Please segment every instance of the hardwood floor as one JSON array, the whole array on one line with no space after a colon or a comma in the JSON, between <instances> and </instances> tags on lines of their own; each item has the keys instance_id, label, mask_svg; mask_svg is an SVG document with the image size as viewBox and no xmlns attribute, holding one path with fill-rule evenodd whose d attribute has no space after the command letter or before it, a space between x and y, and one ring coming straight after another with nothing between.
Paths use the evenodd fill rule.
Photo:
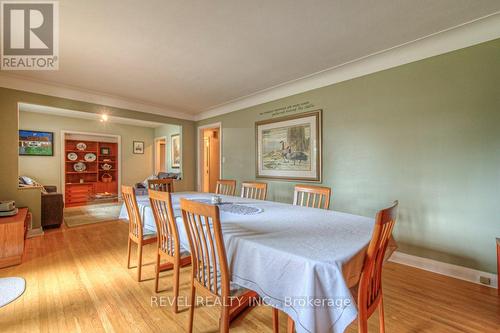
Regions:
<instances>
[{"instance_id":1,"label":"hardwood floor","mask_svg":"<svg viewBox=\"0 0 500 333\"><path fill-rule=\"evenodd\" d=\"M143 277L146 281L140 283L136 282L136 269L126 269L127 233L127 224L117 221L47 232L44 236L27 240L26 253L22 265L0 270L0 277L11 276L23 276L27 282L27 289L24 295L14 302L0 309L0 332L185 332L188 320L188 313L182 305L179 314L173 314L170 304L163 307L151 305L151 297L156 295L154 291L154 245L145 246ZM384 268L384 296L386 332L500 332L500 298L493 289L401 265L389 263ZM240 316L231 326L231 332L272 332L272 310L263 306ZM218 313L214 308L200 307L195 310L194 332L216 332L218 328ZM164 291L157 296L172 296L172 271L161 273L160 286ZM189 267L181 270L181 297L189 294ZM378 318L376 314L369 319L369 332L378 332ZM281 332L285 332L286 318L281 316ZM357 327L353 323L346 332L352 333L357 332Z\"/></svg>"}]
</instances>

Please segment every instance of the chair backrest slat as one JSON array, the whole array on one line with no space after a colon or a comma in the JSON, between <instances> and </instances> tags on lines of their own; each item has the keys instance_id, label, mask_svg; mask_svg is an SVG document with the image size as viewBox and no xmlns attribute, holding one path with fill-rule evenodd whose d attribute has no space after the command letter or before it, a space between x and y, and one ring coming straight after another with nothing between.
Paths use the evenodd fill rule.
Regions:
<instances>
[{"instance_id":1,"label":"chair backrest slat","mask_svg":"<svg viewBox=\"0 0 500 333\"><path fill-rule=\"evenodd\" d=\"M223 297L230 297L229 283L230 279L226 255L223 240L218 207L214 205L210 205L185 199L181 199L181 208L185 227L188 235L193 261L193 278L197 280L200 285L213 295Z\"/></svg>"},{"instance_id":2,"label":"chair backrest slat","mask_svg":"<svg viewBox=\"0 0 500 333\"><path fill-rule=\"evenodd\" d=\"M143 227L141 218L135 194L134 187L122 185L122 197L125 203L128 215L129 221L129 233L138 239L142 239L143 233Z\"/></svg>"},{"instance_id":3,"label":"chair backrest slat","mask_svg":"<svg viewBox=\"0 0 500 333\"><path fill-rule=\"evenodd\" d=\"M218 179L216 185L216 194L234 196L236 188L236 180L232 180Z\"/></svg>"},{"instance_id":4,"label":"chair backrest slat","mask_svg":"<svg viewBox=\"0 0 500 333\"><path fill-rule=\"evenodd\" d=\"M397 217L398 202L397 201L390 207L379 211L376 217L374 229L370 243L368 247L360 279L358 291L358 307L361 314L369 316L374 310L378 304L378 301L381 296L381 285L382 267L388 243L392 233Z\"/></svg>"},{"instance_id":5,"label":"chair backrest slat","mask_svg":"<svg viewBox=\"0 0 500 333\"><path fill-rule=\"evenodd\" d=\"M172 257L179 253L180 249L179 236L172 204L171 192L156 191L149 189L149 198L157 230L159 248L163 253Z\"/></svg>"},{"instance_id":6,"label":"chair backrest slat","mask_svg":"<svg viewBox=\"0 0 500 333\"><path fill-rule=\"evenodd\" d=\"M148 180L148 189L150 190L168 192L174 192L174 187L173 182L174 180L169 178L165 178L163 179L152 179Z\"/></svg>"},{"instance_id":7,"label":"chair backrest slat","mask_svg":"<svg viewBox=\"0 0 500 333\"><path fill-rule=\"evenodd\" d=\"M328 187L308 185L296 185L294 191L294 195L293 204L307 207L329 209L330 200L331 194L331 189Z\"/></svg>"},{"instance_id":8,"label":"chair backrest slat","mask_svg":"<svg viewBox=\"0 0 500 333\"><path fill-rule=\"evenodd\" d=\"M200 234L198 229L199 225L198 224L197 217L189 213L189 219L191 223L190 228L190 232L194 241L193 244L195 246L191 246L192 250L194 247L194 253L192 253L196 264L192 266L195 268L196 276L197 280L201 280L201 271L203 267L203 262L200 266L200 260L203 260L202 256L203 258L201 247Z\"/></svg>"},{"instance_id":9,"label":"chair backrest slat","mask_svg":"<svg viewBox=\"0 0 500 333\"><path fill-rule=\"evenodd\" d=\"M211 238L211 232L207 231L208 227L207 219L203 216L198 215L199 231L201 241L202 249L202 262L204 268L210 267L209 247L207 243L207 238ZM209 290L211 285L210 276L210 269L202 269L203 276L203 280L208 284Z\"/></svg>"},{"instance_id":10,"label":"chair backrest slat","mask_svg":"<svg viewBox=\"0 0 500 333\"><path fill-rule=\"evenodd\" d=\"M261 200L266 200L267 192L267 184L265 183L253 182L243 182L242 184L241 193L241 197L244 198L254 199Z\"/></svg>"}]
</instances>

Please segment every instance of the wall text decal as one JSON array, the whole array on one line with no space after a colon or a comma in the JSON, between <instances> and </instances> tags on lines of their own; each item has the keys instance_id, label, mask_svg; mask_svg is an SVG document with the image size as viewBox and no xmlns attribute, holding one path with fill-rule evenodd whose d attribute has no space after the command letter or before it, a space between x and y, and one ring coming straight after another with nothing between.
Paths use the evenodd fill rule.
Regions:
<instances>
[{"instance_id":1,"label":"wall text decal","mask_svg":"<svg viewBox=\"0 0 500 333\"><path fill-rule=\"evenodd\" d=\"M281 107L266 111L260 113L260 116L265 116L270 115L271 117L282 116L286 114L306 111L310 109L315 107L315 105L308 101L304 102L291 105Z\"/></svg>"}]
</instances>

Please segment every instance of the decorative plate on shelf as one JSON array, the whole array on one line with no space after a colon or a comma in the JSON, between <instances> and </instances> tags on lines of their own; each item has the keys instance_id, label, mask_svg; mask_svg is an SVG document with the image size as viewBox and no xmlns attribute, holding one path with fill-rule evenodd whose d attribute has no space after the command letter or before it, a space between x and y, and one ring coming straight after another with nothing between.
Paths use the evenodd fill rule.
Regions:
<instances>
[{"instance_id":1,"label":"decorative plate on shelf","mask_svg":"<svg viewBox=\"0 0 500 333\"><path fill-rule=\"evenodd\" d=\"M81 162L77 162L79 163L75 163L73 167L75 171L80 172L81 172L85 171L87 167L86 167L85 163Z\"/></svg>"},{"instance_id":2,"label":"decorative plate on shelf","mask_svg":"<svg viewBox=\"0 0 500 333\"><path fill-rule=\"evenodd\" d=\"M90 162L92 162L96 160L96 155L93 153L86 153L84 157L85 161Z\"/></svg>"},{"instance_id":3,"label":"decorative plate on shelf","mask_svg":"<svg viewBox=\"0 0 500 333\"><path fill-rule=\"evenodd\" d=\"M112 165L105 163L107 164L103 164L101 167L102 169L107 171L108 170L112 169Z\"/></svg>"},{"instance_id":4,"label":"decorative plate on shelf","mask_svg":"<svg viewBox=\"0 0 500 333\"><path fill-rule=\"evenodd\" d=\"M78 155L76 153L72 152L67 154L67 158L71 161L74 161L78 159Z\"/></svg>"},{"instance_id":5,"label":"decorative plate on shelf","mask_svg":"<svg viewBox=\"0 0 500 333\"><path fill-rule=\"evenodd\" d=\"M87 146L85 143L81 142L78 142L80 143L77 143L76 148L79 150L84 150L88 147Z\"/></svg>"}]
</instances>

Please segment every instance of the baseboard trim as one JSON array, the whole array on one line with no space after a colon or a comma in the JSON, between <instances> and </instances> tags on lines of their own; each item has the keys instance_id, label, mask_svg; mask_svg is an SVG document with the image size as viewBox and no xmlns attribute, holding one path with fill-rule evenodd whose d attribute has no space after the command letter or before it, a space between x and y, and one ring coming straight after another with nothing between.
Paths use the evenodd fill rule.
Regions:
<instances>
[{"instance_id":1,"label":"baseboard trim","mask_svg":"<svg viewBox=\"0 0 500 333\"><path fill-rule=\"evenodd\" d=\"M29 238L38 237L44 235L44 231L43 231L42 227L38 227L40 228L29 229L27 232L26 238L28 239Z\"/></svg>"},{"instance_id":2,"label":"baseboard trim","mask_svg":"<svg viewBox=\"0 0 500 333\"><path fill-rule=\"evenodd\" d=\"M394 252L389 261L413 267L451 277L475 283L484 286L494 288L498 288L498 275L469 268L452 264L442 262L426 258L415 256L397 251ZM486 285L479 282L480 276L489 277L491 281L491 285Z\"/></svg>"}]
</instances>

